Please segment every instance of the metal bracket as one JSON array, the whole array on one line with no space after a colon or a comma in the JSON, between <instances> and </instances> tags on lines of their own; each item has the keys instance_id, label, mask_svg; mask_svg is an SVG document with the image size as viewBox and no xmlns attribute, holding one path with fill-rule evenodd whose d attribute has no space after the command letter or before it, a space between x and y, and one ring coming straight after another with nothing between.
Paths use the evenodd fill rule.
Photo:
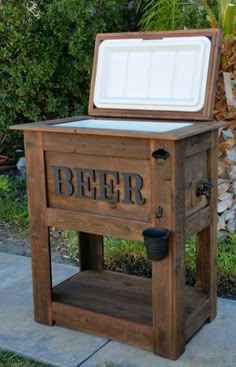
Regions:
<instances>
[{"instance_id":1,"label":"metal bracket","mask_svg":"<svg viewBox=\"0 0 236 367\"><path fill-rule=\"evenodd\" d=\"M162 217L163 215L163 207L159 206L157 209L156 214L156 218L158 218L158 219Z\"/></svg>"}]
</instances>

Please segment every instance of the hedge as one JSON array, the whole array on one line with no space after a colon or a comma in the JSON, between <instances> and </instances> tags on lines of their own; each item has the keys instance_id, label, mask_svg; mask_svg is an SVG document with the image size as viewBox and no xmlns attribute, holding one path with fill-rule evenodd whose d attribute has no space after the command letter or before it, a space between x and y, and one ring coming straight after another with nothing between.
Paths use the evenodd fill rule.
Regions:
<instances>
[{"instance_id":1,"label":"hedge","mask_svg":"<svg viewBox=\"0 0 236 367\"><path fill-rule=\"evenodd\" d=\"M16 123L24 123L67 116L77 115L87 112L88 93L92 63L95 35L100 32L121 32L135 29L134 2L126 0L43 0L1 0L0 5L0 132L7 133L6 147L12 151L20 145L22 141L13 133L9 134L8 127Z\"/></svg>"}]
</instances>

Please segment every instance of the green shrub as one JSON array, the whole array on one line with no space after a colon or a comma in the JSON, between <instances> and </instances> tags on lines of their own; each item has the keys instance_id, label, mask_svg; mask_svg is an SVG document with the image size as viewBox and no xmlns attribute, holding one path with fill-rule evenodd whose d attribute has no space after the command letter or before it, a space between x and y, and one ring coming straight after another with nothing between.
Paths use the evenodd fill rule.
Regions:
<instances>
[{"instance_id":1,"label":"green shrub","mask_svg":"<svg viewBox=\"0 0 236 367\"><path fill-rule=\"evenodd\" d=\"M86 113L94 44L96 34L100 32L117 32L131 30L134 24L134 11L129 0L36 0L25 0L17 1L1 0L0 5L0 101L1 105L0 118L0 131L8 133L8 127L13 124L49 119ZM10 133L6 142L6 148L19 148L21 144L18 133Z\"/></svg>"},{"instance_id":2,"label":"green shrub","mask_svg":"<svg viewBox=\"0 0 236 367\"><path fill-rule=\"evenodd\" d=\"M12 224L16 224L22 227L22 228L26 228L28 224L27 197L26 196L26 184L24 180L20 177L12 177L5 175L0 175L0 222L7 222Z\"/></svg>"},{"instance_id":3,"label":"green shrub","mask_svg":"<svg viewBox=\"0 0 236 367\"><path fill-rule=\"evenodd\" d=\"M209 23L207 17L206 7L204 5L205 1L199 0L159 0L137 0L136 4L139 15L141 19L139 24L143 31L152 31L186 29L192 29L209 28ZM208 5L215 15L217 14L218 8L218 0L207 0Z\"/></svg>"}]
</instances>

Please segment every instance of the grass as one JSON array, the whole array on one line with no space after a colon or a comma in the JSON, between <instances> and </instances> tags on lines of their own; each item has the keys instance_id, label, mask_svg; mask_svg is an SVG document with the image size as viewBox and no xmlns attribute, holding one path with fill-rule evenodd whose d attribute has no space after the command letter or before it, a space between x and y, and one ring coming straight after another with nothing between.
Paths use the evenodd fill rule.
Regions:
<instances>
[{"instance_id":1,"label":"grass","mask_svg":"<svg viewBox=\"0 0 236 367\"><path fill-rule=\"evenodd\" d=\"M0 367L47 367L48 365L43 364L35 362L25 358L17 356L15 353L10 352L0 349Z\"/></svg>"},{"instance_id":2,"label":"grass","mask_svg":"<svg viewBox=\"0 0 236 367\"><path fill-rule=\"evenodd\" d=\"M104 247L104 253L106 257L113 257L120 253L130 252L130 253L134 252L136 254L141 256L145 256L145 250L144 243L140 241L126 240L118 238L105 236Z\"/></svg>"},{"instance_id":3,"label":"grass","mask_svg":"<svg viewBox=\"0 0 236 367\"><path fill-rule=\"evenodd\" d=\"M230 274L236 274L236 233L231 233L227 238L223 239L218 238L217 249L217 270L219 273ZM196 251L195 238L193 237L186 242L186 253L185 251L186 259L186 263L191 270L194 270L195 266L196 258Z\"/></svg>"},{"instance_id":4,"label":"grass","mask_svg":"<svg viewBox=\"0 0 236 367\"><path fill-rule=\"evenodd\" d=\"M15 224L23 229L27 227L28 223L27 198L26 191L26 185L24 180L20 177L12 177L5 175L0 175L0 221Z\"/></svg>"},{"instance_id":5,"label":"grass","mask_svg":"<svg viewBox=\"0 0 236 367\"><path fill-rule=\"evenodd\" d=\"M73 230L63 230L62 233L63 238L66 243L68 254L69 257L74 260L77 261L78 257L78 232Z\"/></svg>"},{"instance_id":6,"label":"grass","mask_svg":"<svg viewBox=\"0 0 236 367\"><path fill-rule=\"evenodd\" d=\"M225 240L219 239L217 247L217 270L219 273L230 274L236 274L236 233L229 235ZM144 257L146 256L144 244L142 242L120 239L112 237L105 237L105 257L112 258L120 256L123 254L135 254L139 257ZM195 238L193 237L186 241L185 247L186 265L189 269L194 270L196 262L196 251Z\"/></svg>"}]
</instances>

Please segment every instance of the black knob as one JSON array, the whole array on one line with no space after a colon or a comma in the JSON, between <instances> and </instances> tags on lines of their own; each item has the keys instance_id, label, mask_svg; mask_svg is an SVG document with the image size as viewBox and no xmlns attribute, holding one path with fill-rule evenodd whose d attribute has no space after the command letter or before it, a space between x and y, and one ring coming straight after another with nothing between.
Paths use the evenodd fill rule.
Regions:
<instances>
[{"instance_id":1,"label":"black knob","mask_svg":"<svg viewBox=\"0 0 236 367\"><path fill-rule=\"evenodd\" d=\"M204 197L208 198L210 194L210 191L213 187L214 186L210 181L206 180L201 180L197 189L196 194L198 197L201 196L206 196Z\"/></svg>"}]
</instances>

